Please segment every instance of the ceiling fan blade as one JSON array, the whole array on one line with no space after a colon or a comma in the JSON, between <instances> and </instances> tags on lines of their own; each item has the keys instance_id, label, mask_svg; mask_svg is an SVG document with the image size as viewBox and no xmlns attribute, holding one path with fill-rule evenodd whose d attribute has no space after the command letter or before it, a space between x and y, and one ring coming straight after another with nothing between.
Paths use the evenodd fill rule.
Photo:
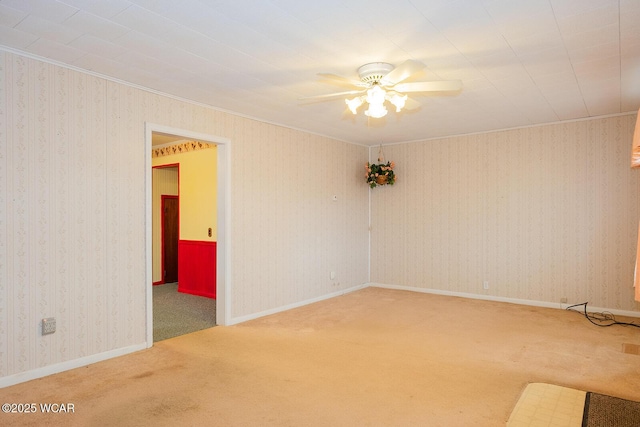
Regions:
<instances>
[{"instance_id":1,"label":"ceiling fan blade","mask_svg":"<svg viewBox=\"0 0 640 427\"><path fill-rule=\"evenodd\" d=\"M411 59L405 61L391 71L381 79L380 83L384 86L392 86L404 80L413 74L423 69L426 66L422 63Z\"/></svg>"},{"instance_id":2,"label":"ceiling fan blade","mask_svg":"<svg viewBox=\"0 0 640 427\"><path fill-rule=\"evenodd\" d=\"M350 85L360 87L367 87L367 84L361 81L344 77L338 75L327 73L318 73L318 75L326 79L331 80L338 83Z\"/></svg>"},{"instance_id":3,"label":"ceiling fan blade","mask_svg":"<svg viewBox=\"0 0 640 427\"><path fill-rule=\"evenodd\" d=\"M405 102L404 110L408 110L409 111L414 110L421 107L421 103L411 98L407 98Z\"/></svg>"},{"instance_id":4,"label":"ceiling fan blade","mask_svg":"<svg viewBox=\"0 0 640 427\"><path fill-rule=\"evenodd\" d=\"M459 80L453 80L451 81L442 81L420 82L412 82L399 84L393 87L394 90L400 92L431 92L454 91L462 90L462 82Z\"/></svg>"},{"instance_id":5,"label":"ceiling fan blade","mask_svg":"<svg viewBox=\"0 0 640 427\"><path fill-rule=\"evenodd\" d=\"M333 93L321 95L297 98L300 100L328 99L336 97L340 97L349 95L360 94L366 92L366 89L362 90L354 90L342 92Z\"/></svg>"}]
</instances>

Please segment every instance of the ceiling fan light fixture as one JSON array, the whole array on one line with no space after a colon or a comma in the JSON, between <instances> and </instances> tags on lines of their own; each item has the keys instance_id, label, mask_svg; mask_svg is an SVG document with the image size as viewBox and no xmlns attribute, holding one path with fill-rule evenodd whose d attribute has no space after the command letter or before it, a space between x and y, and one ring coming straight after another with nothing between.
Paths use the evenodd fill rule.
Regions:
<instances>
[{"instance_id":1,"label":"ceiling fan light fixture","mask_svg":"<svg viewBox=\"0 0 640 427\"><path fill-rule=\"evenodd\" d=\"M357 114L357 110L363 103L363 97L355 97L357 98L349 99L345 99L345 102L352 113L355 115Z\"/></svg>"},{"instance_id":2,"label":"ceiling fan light fixture","mask_svg":"<svg viewBox=\"0 0 640 427\"><path fill-rule=\"evenodd\" d=\"M384 104L370 103L369 108L365 111L365 115L369 117L375 118L379 118L383 117L387 114L387 110Z\"/></svg>"},{"instance_id":3,"label":"ceiling fan light fixture","mask_svg":"<svg viewBox=\"0 0 640 427\"><path fill-rule=\"evenodd\" d=\"M405 82L406 79L423 69L425 65L416 60L408 59L396 67L391 64L383 62L376 62L363 65L357 69L359 81L333 74L321 73L320 76L344 84L346 83L357 88L356 90L302 98L300 99L329 99L339 96L358 94L363 94L351 99L345 99L346 105L355 116L359 107L365 103L369 104L365 112L368 117L377 118L383 117L388 113L384 104L387 100L394 106L397 113L401 112L405 107L410 110L418 108L420 103L406 96L405 92L459 92L462 88L462 82L458 80L448 81L417 81ZM405 103L409 102L408 108Z\"/></svg>"},{"instance_id":4,"label":"ceiling fan light fixture","mask_svg":"<svg viewBox=\"0 0 640 427\"><path fill-rule=\"evenodd\" d=\"M372 88L367 91L367 97L366 99L369 104L377 104L381 105L384 103L386 96L386 91L376 84Z\"/></svg>"},{"instance_id":5,"label":"ceiling fan light fixture","mask_svg":"<svg viewBox=\"0 0 640 427\"><path fill-rule=\"evenodd\" d=\"M387 114L387 110L384 104L386 97L386 91L379 86L380 85L375 84L372 88L367 91L367 95L366 100L369 105L368 109L365 111L365 115L374 118L379 118L383 117Z\"/></svg>"},{"instance_id":6,"label":"ceiling fan light fixture","mask_svg":"<svg viewBox=\"0 0 640 427\"><path fill-rule=\"evenodd\" d=\"M397 95L399 94L395 94L389 98L389 100L396 108L396 112L400 112L405 105L405 103L408 98L409 97L405 94L404 96Z\"/></svg>"}]
</instances>

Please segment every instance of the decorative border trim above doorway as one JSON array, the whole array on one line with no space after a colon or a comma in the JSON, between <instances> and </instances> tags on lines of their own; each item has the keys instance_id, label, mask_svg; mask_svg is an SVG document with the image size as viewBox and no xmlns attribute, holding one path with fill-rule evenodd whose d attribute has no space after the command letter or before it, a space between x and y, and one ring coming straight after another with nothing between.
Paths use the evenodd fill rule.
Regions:
<instances>
[{"instance_id":1,"label":"decorative border trim above doorway","mask_svg":"<svg viewBox=\"0 0 640 427\"><path fill-rule=\"evenodd\" d=\"M215 146L214 144L210 144L197 141L189 141L187 142L181 143L165 147L154 149L152 151L152 156L153 158L184 153L187 152L194 151L211 148Z\"/></svg>"}]
</instances>

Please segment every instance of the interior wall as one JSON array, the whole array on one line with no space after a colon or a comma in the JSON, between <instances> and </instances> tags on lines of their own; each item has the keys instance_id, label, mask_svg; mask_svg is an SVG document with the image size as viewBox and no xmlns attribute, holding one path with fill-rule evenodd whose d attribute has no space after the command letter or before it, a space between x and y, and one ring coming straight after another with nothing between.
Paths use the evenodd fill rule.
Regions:
<instances>
[{"instance_id":1,"label":"interior wall","mask_svg":"<svg viewBox=\"0 0 640 427\"><path fill-rule=\"evenodd\" d=\"M178 196L178 166L166 168L154 168L152 171L152 229L152 281L155 283L163 280L162 273L162 217L161 213L162 205L162 195L169 195Z\"/></svg>"},{"instance_id":2,"label":"interior wall","mask_svg":"<svg viewBox=\"0 0 640 427\"><path fill-rule=\"evenodd\" d=\"M360 173L367 156L367 148L243 118L12 53L0 51L0 386L76 366L78 360L90 362L146 347L146 290L153 278L145 276L145 174L145 122L224 137L230 140L231 215L230 220L230 318L235 319L323 296L367 282L367 190ZM57 332L43 336L40 332L40 320L46 317L57 317ZM329 280L329 269L336 269L336 280Z\"/></svg>"},{"instance_id":3,"label":"interior wall","mask_svg":"<svg viewBox=\"0 0 640 427\"><path fill-rule=\"evenodd\" d=\"M180 239L200 241L216 241L217 237L216 213L217 207L217 149L214 145L210 147L193 151L184 151L179 154L162 155L152 158L152 166L156 166L168 164L180 164L180 191ZM208 237L208 228L212 228L212 235Z\"/></svg>"},{"instance_id":4,"label":"interior wall","mask_svg":"<svg viewBox=\"0 0 640 427\"><path fill-rule=\"evenodd\" d=\"M259 122L250 122L234 135L232 149L234 158L240 159L232 165L233 246L232 269L234 273L233 302L234 312L250 314L263 312L265 307L279 307L313 299L364 284L368 281L368 188L362 176L362 168L368 157L368 148L333 140ZM332 271L336 273L333 280L330 275Z\"/></svg>"},{"instance_id":5,"label":"interior wall","mask_svg":"<svg viewBox=\"0 0 640 427\"><path fill-rule=\"evenodd\" d=\"M619 116L383 147L386 159L395 161L398 181L395 185L372 189L371 281L378 283L477 295L555 303L566 297L569 303L589 302L591 307L638 311L633 295L633 278L639 210L640 172L630 169L630 154L635 115ZM483 281L489 281L489 290L483 289Z\"/></svg>"}]
</instances>

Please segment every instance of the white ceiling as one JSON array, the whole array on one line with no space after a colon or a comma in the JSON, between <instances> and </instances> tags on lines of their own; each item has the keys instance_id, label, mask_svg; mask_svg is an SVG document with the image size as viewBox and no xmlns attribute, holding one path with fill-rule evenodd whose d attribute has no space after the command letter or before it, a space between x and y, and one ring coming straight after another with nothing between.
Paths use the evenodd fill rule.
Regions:
<instances>
[{"instance_id":1,"label":"white ceiling","mask_svg":"<svg viewBox=\"0 0 640 427\"><path fill-rule=\"evenodd\" d=\"M351 142L373 145L516 127L636 111L640 106L640 0L250 0L0 0L0 45L16 50L242 115ZM383 119L370 119L362 114L352 116L342 99L319 102L301 102L299 98L349 89L319 78L316 73L331 73L357 79L356 68L368 62L389 62L396 65L408 59L422 61L427 67L408 81L461 79L464 88L458 96L413 95L423 106L414 112L390 113Z\"/></svg>"}]
</instances>

